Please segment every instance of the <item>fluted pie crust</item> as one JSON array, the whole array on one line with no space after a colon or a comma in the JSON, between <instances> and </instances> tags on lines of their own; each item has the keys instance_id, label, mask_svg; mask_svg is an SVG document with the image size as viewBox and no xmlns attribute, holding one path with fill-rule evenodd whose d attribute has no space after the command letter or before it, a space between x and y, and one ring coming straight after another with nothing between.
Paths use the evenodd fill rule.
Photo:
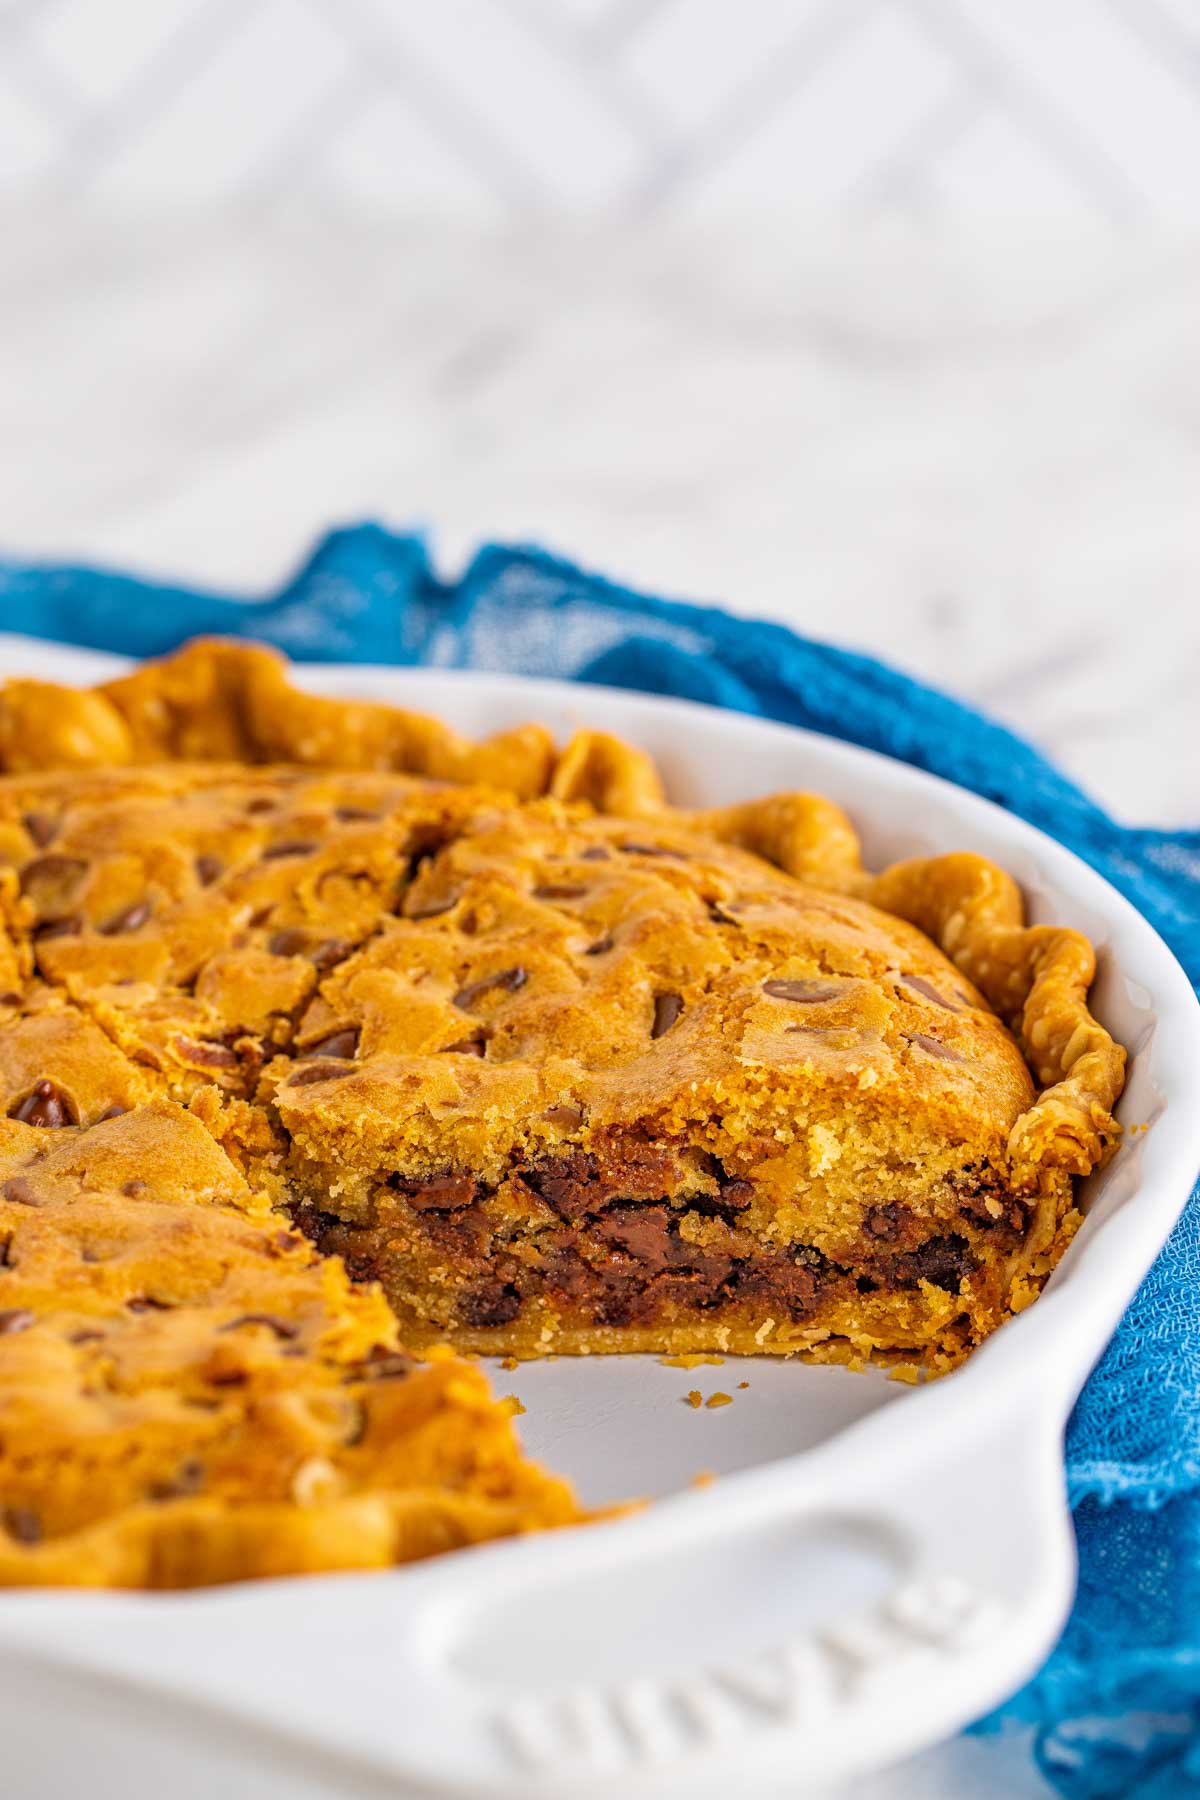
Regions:
<instances>
[{"instance_id":1,"label":"fluted pie crust","mask_svg":"<svg viewBox=\"0 0 1200 1800\"><path fill-rule=\"evenodd\" d=\"M1125 1054L1087 1012L1095 955L1077 931L1025 924L1019 890L1000 868L967 852L866 872L850 822L826 800L799 793L698 813L670 807L648 757L609 735L582 731L562 750L535 724L473 744L438 722L388 706L302 695L273 651L203 641L89 692L11 680L0 699L0 1581L173 1586L310 1569L374 1566L582 1516L568 1488L522 1458L505 1405L459 1352L730 1352L894 1360L936 1374L1033 1299L1079 1223L1072 1183L1113 1153Z\"/></svg>"}]
</instances>

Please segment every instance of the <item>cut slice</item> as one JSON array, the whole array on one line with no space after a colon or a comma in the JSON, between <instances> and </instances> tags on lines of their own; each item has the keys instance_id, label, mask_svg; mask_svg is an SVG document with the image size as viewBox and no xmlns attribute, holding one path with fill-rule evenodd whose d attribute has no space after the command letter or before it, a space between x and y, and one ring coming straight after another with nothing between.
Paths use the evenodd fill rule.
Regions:
<instances>
[{"instance_id":1,"label":"cut slice","mask_svg":"<svg viewBox=\"0 0 1200 1800\"><path fill-rule=\"evenodd\" d=\"M197 1120L170 1103L159 1101L87 1129L0 1124L0 1583L180 1587L258 1576L391 1565L459 1545L576 1520L581 1516L568 1488L520 1456L506 1404L492 1400L482 1373L443 1351L422 1364L398 1352L393 1319L379 1290L354 1289L335 1260L323 1260L252 1191Z\"/></svg>"},{"instance_id":2,"label":"cut slice","mask_svg":"<svg viewBox=\"0 0 1200 1800\"><path fill-rule=\"evenodd\" d=\"M678 825L579 819L546 805L471 822L424 868L399 917L327 977L300 1030L304 1065L272 1063L265 1075L289 1147L286 1180L306 1229L359 1275L380 1278L411 1344L447 1337L467 1349L511 1352L653 1350L896 1352L943 1367L991 1330L1049 1269L1075 1224L1069 1175L1047 1168L1020 1186L1010 1178L1008 1137L1036 1097L1020 1048L971 983L919 931L863 901L802 886L750 856Z\"/></svg>"}]
</instances>

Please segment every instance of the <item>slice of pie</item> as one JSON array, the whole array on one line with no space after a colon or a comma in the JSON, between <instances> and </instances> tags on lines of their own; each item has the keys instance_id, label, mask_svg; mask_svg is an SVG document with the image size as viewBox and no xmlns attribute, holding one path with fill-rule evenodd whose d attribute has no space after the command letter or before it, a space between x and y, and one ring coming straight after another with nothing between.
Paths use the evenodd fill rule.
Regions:
<instances>
[{"instance_id":1,"label":"slice of pie","mask_svg":"<svg viewBox=\"0 0 1200 1800\"><path fill-rule=\"evenodd\" d=\"M399 1351L394 1323L379 1289L356 1286L254 1191L198 1118L168 1100L152 1099L92 1126L50 1128L53 1102L43 1093L33 1119L0 1124L0 1584L179 1587L266 1575L384 1566L494 1537L571 1522L581 1516L570 1490L520 1456L506 1404L492 1399L482 1372L442 1351L419 1364Z\"/></svg>"},{"instance_id":2,"label":"slice of pie","mask_svg":"<svg viewBox=\"0 0 1200 1800\"><path fill-rule=\"evenodd\" d=\"M1125 1055L1086 1011L1095 957L1078 932L1025 925L1016 884L969 852L865 873L851 826L829 802L796 794L697 815L671 809L645 756L603 734L582 733L560 754L537 726L475 745L397 708L299 695L271 652L204 643L86 695L22 681L0 691L0 1009L0 1097L13 1173L0 1193L0 1234L14 1232L0 1277L0 1406L0 1492L16 1495L0 1577L37 1579L198 1580L284 1568L368 1564L575 1516L566 1490L520 1460L507 1419L470 1366L437 1358L389 1382L397 1351L781 1353L947 1369L1037 1293L1078 1224L1072 1182L1111 1155ZM63 1398L41 1451L31 1394L51 1380ZM321 1423L274 1437L259 1424L265 1403ZM38 1475L14 1486L6 1470L76 1469L78 1496ZM163 1517L188 1512L191 1551L157 1538ZM85 1479L96 1433L118 1474ZM206 1412L212 1368L236 1373Z\"/></svg>"}]
</instances>

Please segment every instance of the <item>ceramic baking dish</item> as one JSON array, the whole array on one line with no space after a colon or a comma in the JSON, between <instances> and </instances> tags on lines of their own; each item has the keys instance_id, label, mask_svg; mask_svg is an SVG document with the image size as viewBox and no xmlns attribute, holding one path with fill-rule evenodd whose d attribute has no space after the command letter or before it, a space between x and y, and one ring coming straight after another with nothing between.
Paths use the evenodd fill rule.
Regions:
<instances>
[{"instance_id":1,"label":"ceramic baking dish","mask_svg":"<svg viewBox=\"0 0 1200 1800\"><path fill-rule=\"evenodd\" d=\"M280 1581L175 1596L19 1592L0 1596L0 1728L8 1790L32 1800L82 1789L95 1796L300 1800L337 1795L617 1796L805 1792L919 1749L982 1713L1030 1674L1052 1644L1071 1601L1075 1561L1060 1458L1063 1426L1074 1396L1186 1199L1200 1159L1200 1007L1172 954L1133 908L1076 857L991 804L897 762L797 730L676 701L485 674L309 667L298 678L316 690L374 695L444 715L471 735L537 717L563 736L583 722L618 732L652 752L678 802L716 806L789 786L815 789L842 803L861 830L868 863L965 847L993 856L1020 879L1033 919L1079 925L1100 947L1093 1010L1132 1053L1122 1120L1147 1125L1086 1188L1087 1221L1039 1303L991 1339L958 1374L916 1390L875 1375L761 1359L680 1371L648 1358L556 1359L494 1376L526 1404L522 1434L531 1451L574 1478L589 1502L653 1495L656 1505L615 1523L460 1553L393 1573ZM0 639L0 669L92 681L117 665L110 659ZM732 1393L735 1403L713 1411L684 1404L688 1388Z\"/></svg>"}]
</instances>

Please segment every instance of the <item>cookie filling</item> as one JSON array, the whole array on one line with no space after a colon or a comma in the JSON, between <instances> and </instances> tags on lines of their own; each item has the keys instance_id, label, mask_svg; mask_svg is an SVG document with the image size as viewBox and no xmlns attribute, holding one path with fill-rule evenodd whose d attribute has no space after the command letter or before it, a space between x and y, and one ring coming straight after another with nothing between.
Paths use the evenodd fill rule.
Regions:
<instances>
[{"instance_id":1,"label":"cookie filling","mask_svg":"<svg viewBox=\"0 0 1200 1800\"><path fill-rule=\"evenodd\" d=\"M858 1232L835 1255L813 1243L772 1241L749 1226L763 1208L752 1181L730 1177L709 1157L703 1187L669 1192L668 1182L683 1160L679 1153L647 1144L608 1162L579 1150L535 1164L494 1186L453 1171L414 1181L395 1177L376 1194L368 1221L351 1224L313 1206L298 1207L295 1220L325 1251L342 1255L357 1279L379 1279L417 1335L467 1334L475 1348L508 1347L507 1329L549 1318L572 1329L676 1326L699 1320L710 1330L723 1320L836 1329L852 1316L868 1329L875 1314L894 1325L897 1295L946 1311L951 1300L962 1299L965 1328L980 1307L997 1303L995 1271L1022 1247L1032 1215L1025 1202L1007 1193L991 1169L969 1169L943 1187L934 1215L886 1201L863 1209Z\"/></svg>"}]
</instances>

